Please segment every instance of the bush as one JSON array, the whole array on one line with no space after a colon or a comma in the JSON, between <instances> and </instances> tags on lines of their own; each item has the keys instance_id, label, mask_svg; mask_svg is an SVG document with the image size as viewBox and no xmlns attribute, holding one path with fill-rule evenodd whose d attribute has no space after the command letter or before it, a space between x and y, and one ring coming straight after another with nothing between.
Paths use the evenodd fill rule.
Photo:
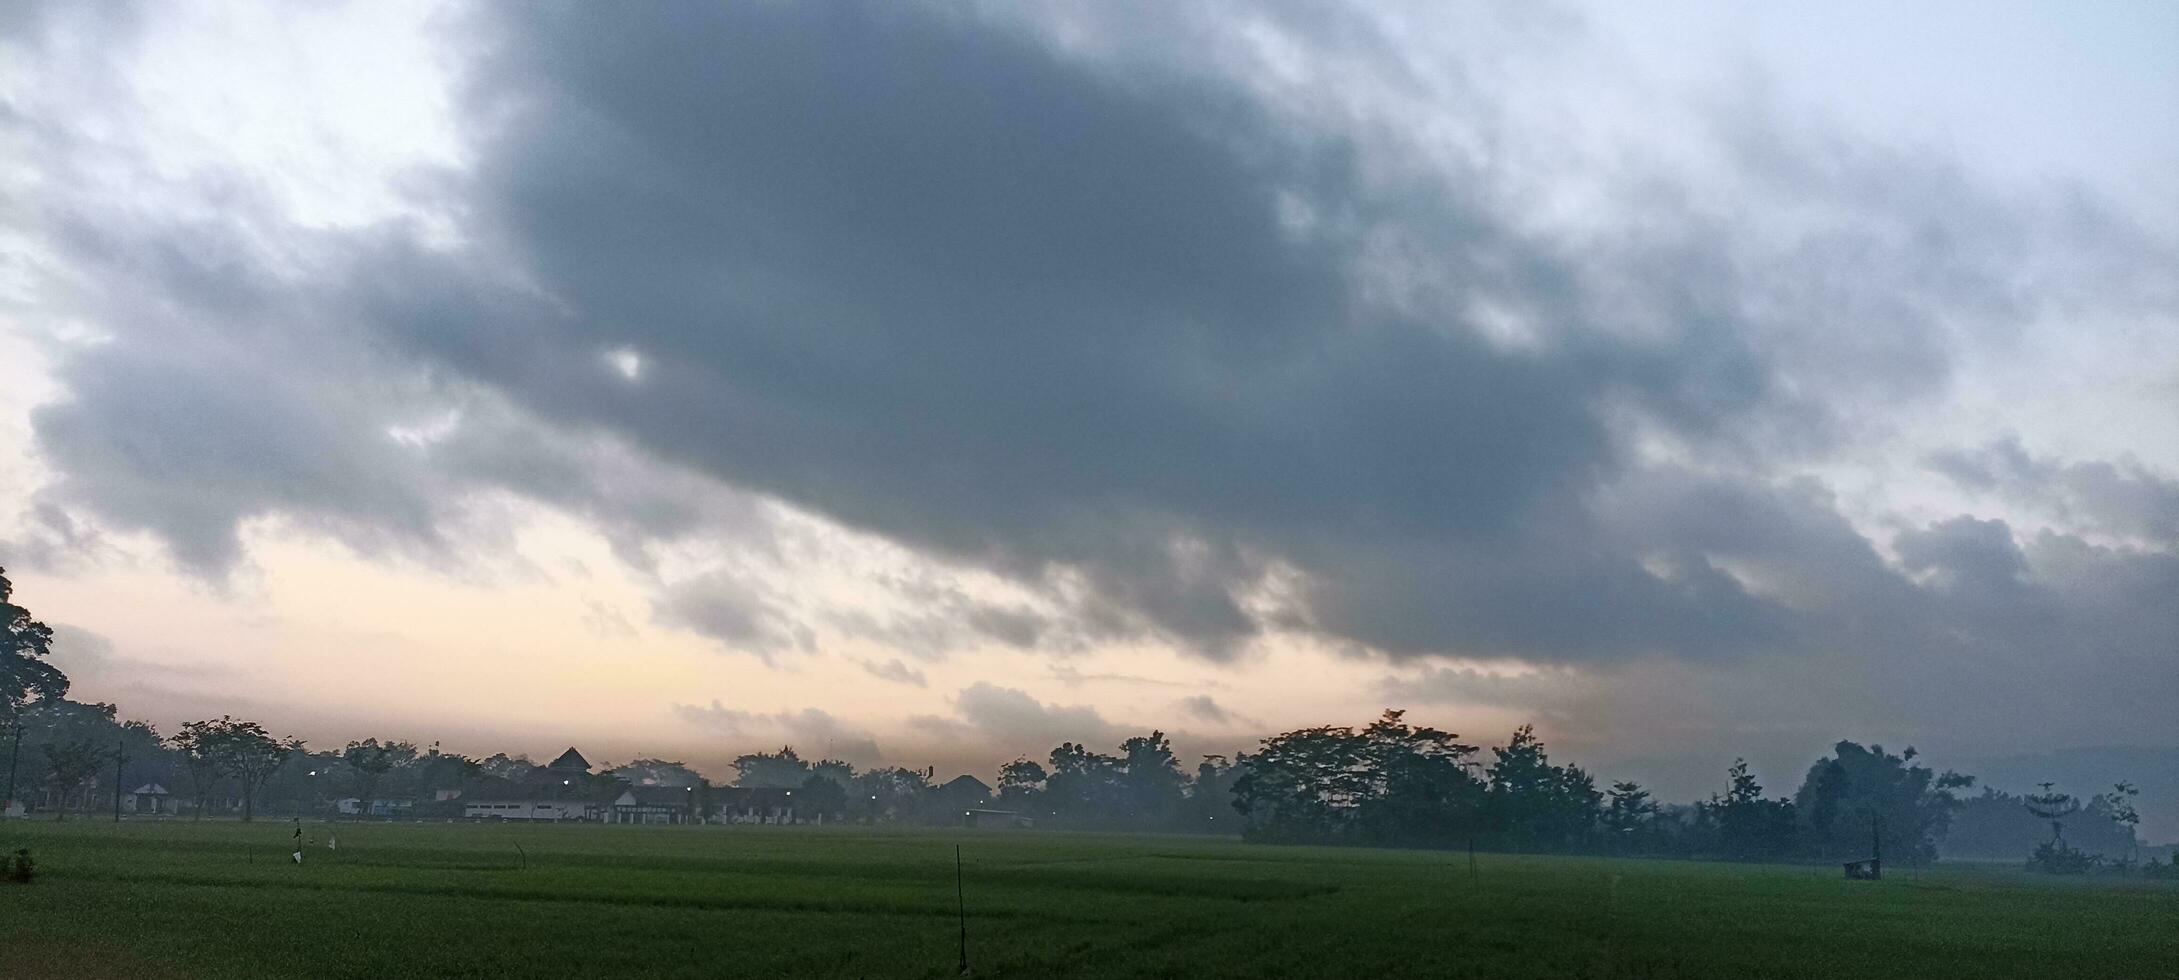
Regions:
<instances>
[{"instance_id":1,"label":"bush","mask_svg":"<svg viewBox=\"0 0 2179 980\"><path fill-rule=\"evenodd\" d=\"M2084 875L2096 870L2103 862L2103 858L2069 846L2061 842L2047 842L2038 846L2027 865L2028 870L2051 874Z\"/></svg>"},{"instance_id":2,"label":"bush","mask_svg":"<svg viewBox=\"0 0 2179 980\"><path fill-rule=\"evenodd\" d=\"M29 851L25 848L16 851L13 855L0 857L0 879L26 884L32 881L36 874L36 865Z\"/></svg>"}]
</instances>

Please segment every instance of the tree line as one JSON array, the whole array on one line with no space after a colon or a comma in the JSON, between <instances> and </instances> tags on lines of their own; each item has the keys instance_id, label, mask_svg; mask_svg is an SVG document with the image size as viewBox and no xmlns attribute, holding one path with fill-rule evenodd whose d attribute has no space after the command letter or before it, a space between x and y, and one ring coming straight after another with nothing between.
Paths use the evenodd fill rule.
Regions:
<instances>
[{"instance_id":1,"label":"tree line","mask_svg":"<svg viewBox=\"0 0 2179 980\"><path fill-rule=\"evenodd\" d=\"M1532 728L1524 725L1487 751L1447 731L1410 724L1397 709L1362 727L1317 726L1266 737L1256 750L1183 764L1161 730L1125 739L1110 753L1064 741L1039 761L1023 757L999 767L994 784L936 784L933 770L893 766L864 770L838 759L805 760L791 746L736 757L731 787L793 791L796 811L833 820L934 822L979 807L1015 812L1048 826L1236 834L1264 842L1700 857L1747 861L1858 860L1878 851L1892 861L1934 861L1941 845L1957 854L2035 858L2060 871L2074 863L2131 868L2139 854L2130 784L2080 801L2051 789L2021 797L1989 788L1968 797L1974 778L1919 765L1917 753L1843 741L1813 763L1792 795L1769 795L1741 759L1722 774L1720 791L1694 804L1666 805L1632 780L1603 783L1579 766L1555 762ZM33 801L56 817L120 805L128 786L169 783L197 812L339 813L338 800L362 801L354 816L368 816L374 801L401 800L401 816L459 816L462 799L534 787L546 769L521 756L474 758L400 740L369 738L320 752L252 721L225 716L187 723L167 737L145 722L121 720L114 706L70 701L66 675L46 661L53 632L11 601L12 587L0 569L0 724L10 738L5 799ZM559 773L551 793L591 794L627 785L685 787L692 809L707 812L718 785L679 761L639 759L595 773Z\"/></svg>"}]
</instances>

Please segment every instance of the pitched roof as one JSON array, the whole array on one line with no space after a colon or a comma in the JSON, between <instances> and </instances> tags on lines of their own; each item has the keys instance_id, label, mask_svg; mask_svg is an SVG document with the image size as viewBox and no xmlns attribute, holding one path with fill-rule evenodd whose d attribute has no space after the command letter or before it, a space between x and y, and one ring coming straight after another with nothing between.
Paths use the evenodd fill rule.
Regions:
<instances>
[{"instance_id":1,"label":"pitched roof","mask_svg":"<svg viewBox=\"0 0 2179 980\"><path fill-rule=\"evenodd\" d=\"M548 768L556 770L574 770L586 772L591 768L591 764L573 747L569 747L565 752L549 764Z\"/></svg>"},{"instance_id":2,"label":"pitched roof","mask_svg":"<svg viewBox=\"0 0 2179 980\"><path fill-rule=\"evenodd\" d=\"M988 796L991 792L989 785L973 775L964 774L936 788L954 792L971 791Z\"/></svg>"},{"instance_id":3,"label":"pitched roof","mask_svg":"<svg viewBox=\"0 0 2179 980\"><path fill-rule=\"evenodd\" d=\"M155 782L143 784L133 791L131 795L172 795L163 786Z\"/></svg>"}]
</instances>

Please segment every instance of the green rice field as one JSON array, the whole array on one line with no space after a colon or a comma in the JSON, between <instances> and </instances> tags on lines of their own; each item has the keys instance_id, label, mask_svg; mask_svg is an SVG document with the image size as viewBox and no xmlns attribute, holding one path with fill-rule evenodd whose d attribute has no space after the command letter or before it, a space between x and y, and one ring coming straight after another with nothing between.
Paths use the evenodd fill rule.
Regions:
<instances>
[{"instance_id":1,"label":"green rice field","mask_svg":"<svg viewBox=\"0 0 2179 980\"><path fill-rule=\"evenodd\" d=\"M2179 978L2179 886L2164 882L2047 879L1989 865L1901 871L1880 882L1845 882L1835 869L1492 854L1451 853L1265 846L1220 839L1017 831L925 831L849 828L308 824L305 862L291 861L289 822L15 822L0 824L0 848L29 847L41 867L34 884L0 884L0 977L282 978L533 977L947 977L959 974L963 906L971 973L988 977L1864 977Z\"/></svg>"}]
</instances>

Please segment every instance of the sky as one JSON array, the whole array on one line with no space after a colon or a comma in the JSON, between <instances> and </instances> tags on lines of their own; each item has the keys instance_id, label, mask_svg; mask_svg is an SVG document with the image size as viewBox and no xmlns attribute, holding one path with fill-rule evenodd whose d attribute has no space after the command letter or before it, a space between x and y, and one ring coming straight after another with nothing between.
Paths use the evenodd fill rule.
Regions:
<instances>
[{"instance_id":1,"label":"sky","mask_svg":"<svg viewBox=\"0 0 2179 980\"><path fill-rule=\"evenodd\" d=\"M2149 760L2146 834L2179 839L2179 125L2179 9L2169 4L740 4L667 6L326 2L289 6L28 2L0 11L0 563L59 641L76 693L161 725L232 712L329 747L369 734L469 751L683 759L718 777L737 753L791 743L806 754L985 774L1013 757L1163 729L1183 754L1238 751L1295 726L1364 723L1388 706L1486 745L1531 722L1559 756L1683 800L1713 793L1738 755L1778 792L1842 737L2018 773L2107 746Z\"/></svg>"}]
</instances>

